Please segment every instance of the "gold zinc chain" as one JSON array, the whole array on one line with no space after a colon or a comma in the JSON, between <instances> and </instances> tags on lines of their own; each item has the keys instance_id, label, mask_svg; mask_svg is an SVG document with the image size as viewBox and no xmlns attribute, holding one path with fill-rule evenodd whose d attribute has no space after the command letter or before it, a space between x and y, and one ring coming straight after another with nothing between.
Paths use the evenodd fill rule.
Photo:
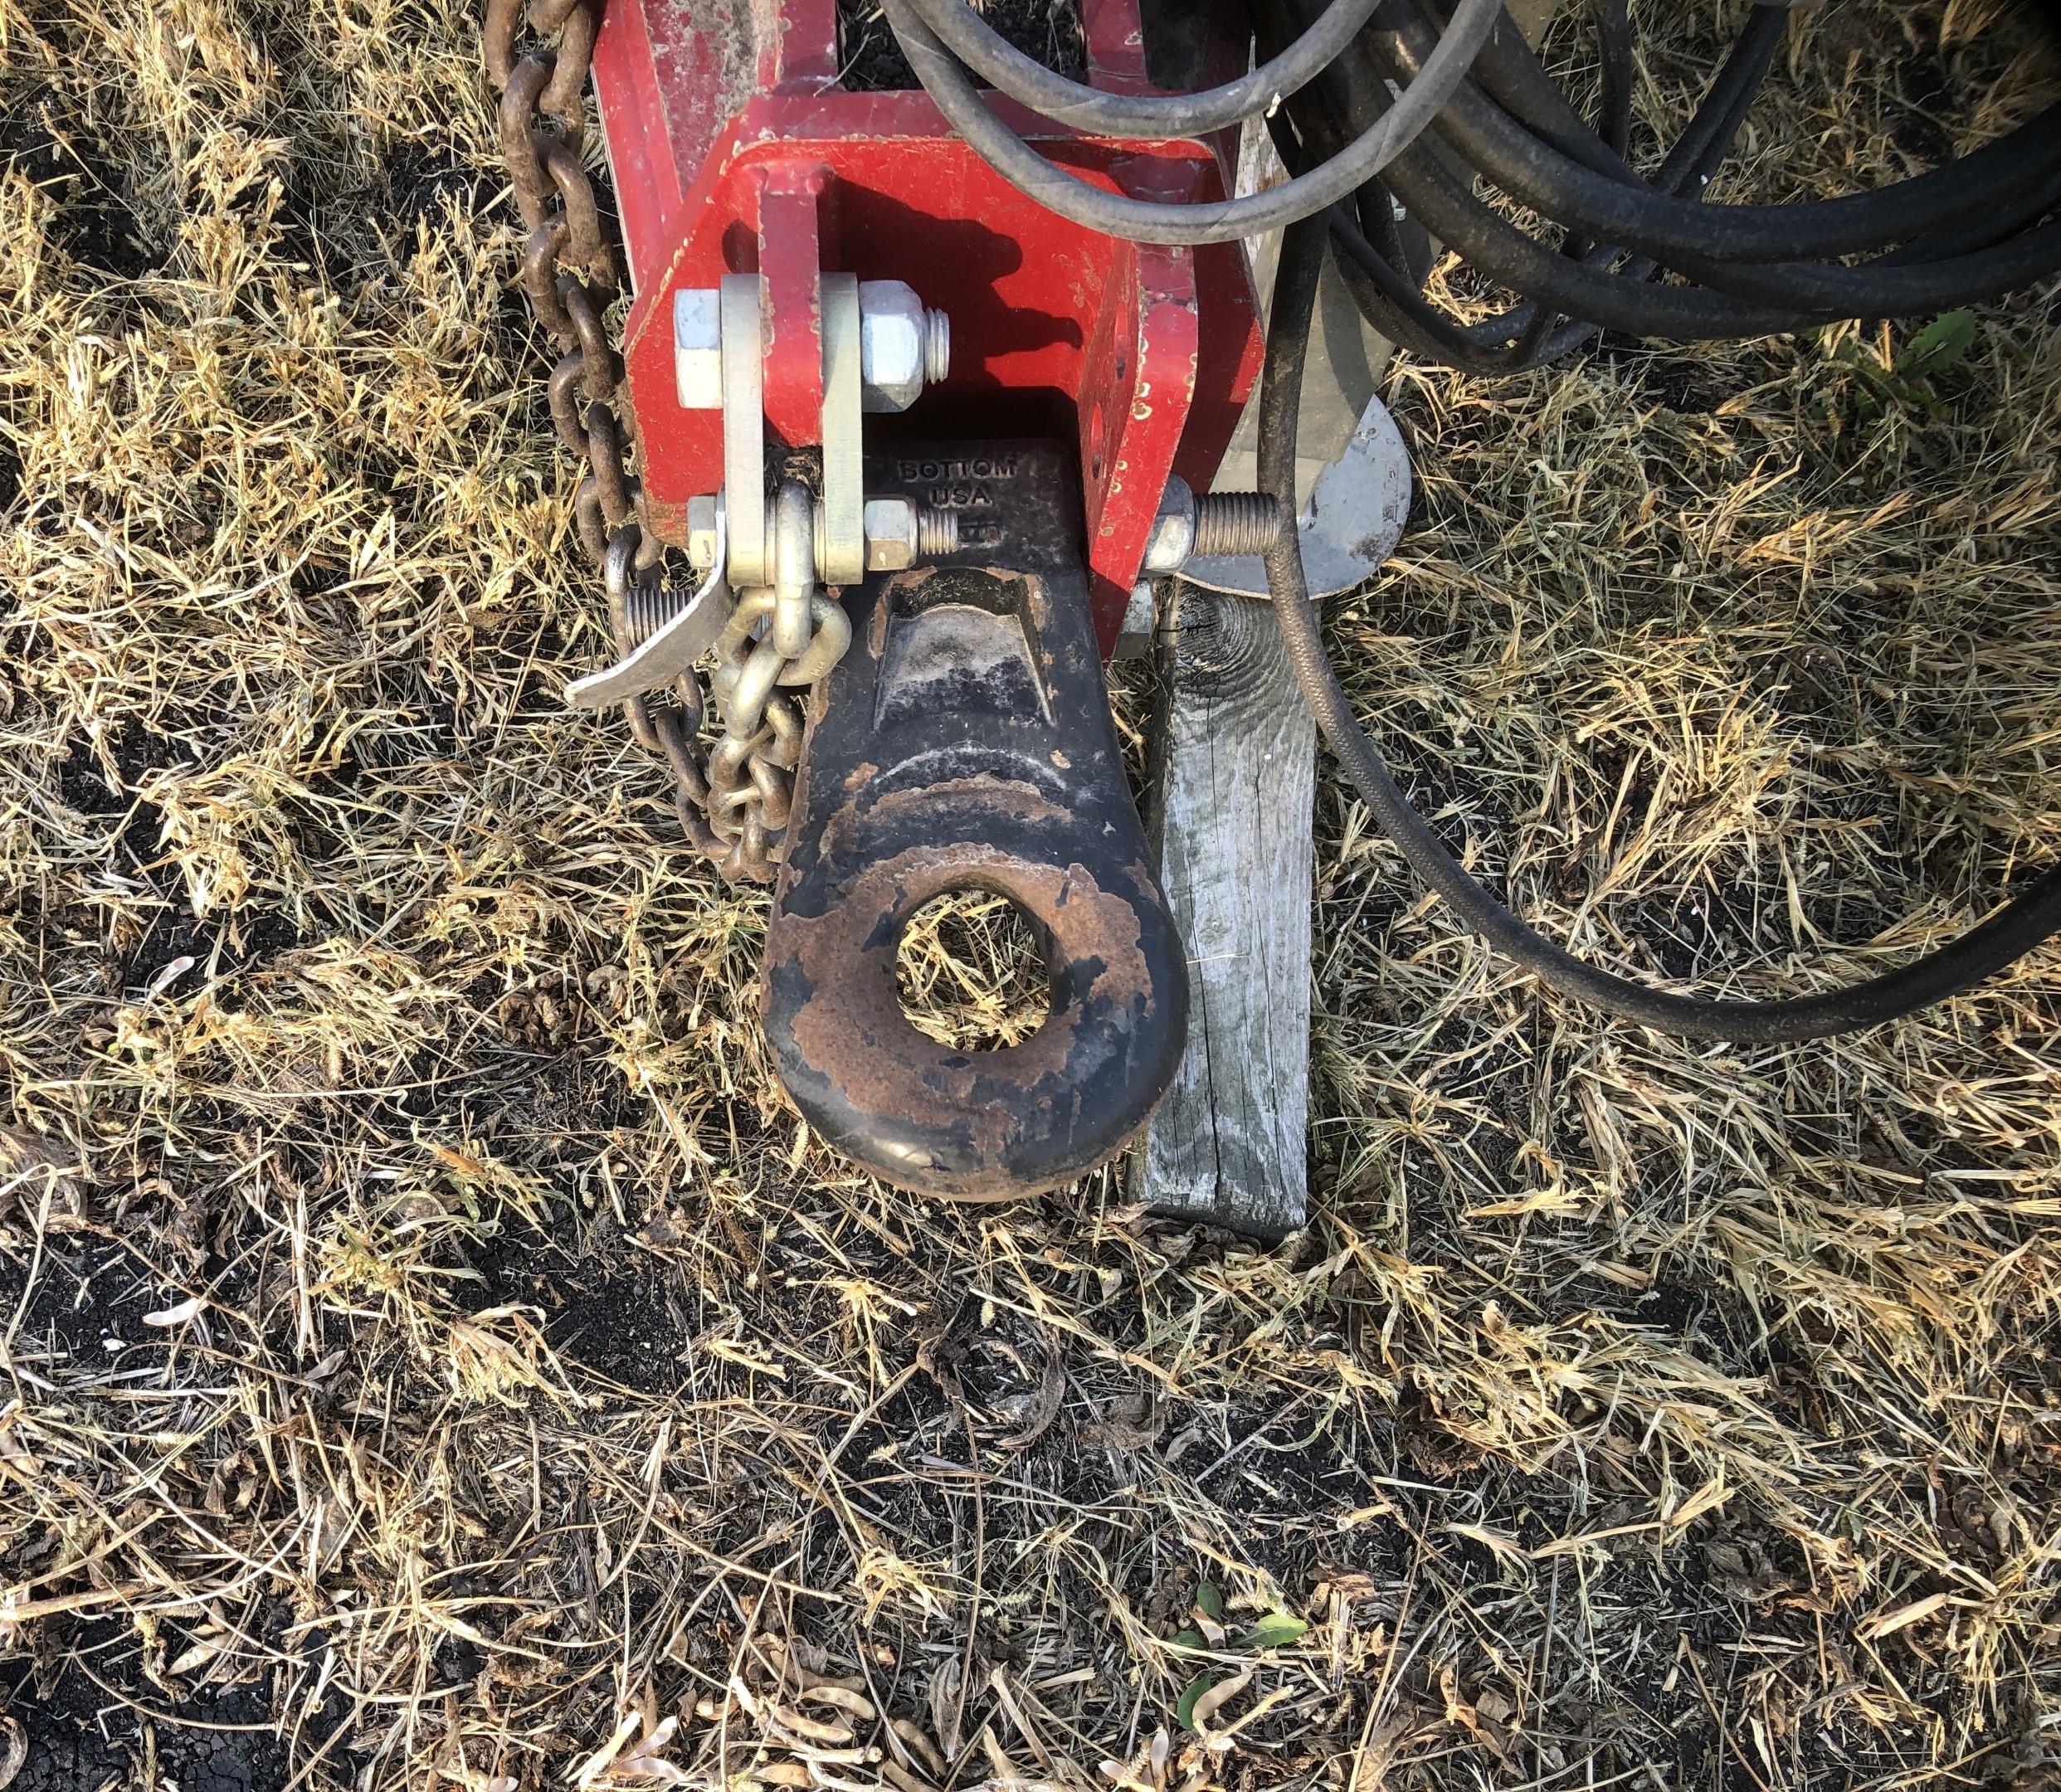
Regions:
<instances>
[{"instance_id":1,"label":"gold zinc chain","mask_svg":"<svg viewBox=\"0 0 2061 1792\"><path fill-rule=\"evenodd\" d=\"M589 0L489 1L484 36L485 68L499 94L501 151L528 236L521 279L534 314L564 351L548 378L549 406L560 440L589 467L575 498L581 541L603 577L617 655L627 655L664 623L679 600L660 587L663 546L646 521L641 485L625 465L632 431L628 407L616 404L623 368L603 321L621 287L616 262L603 236L592 184L582 165L586 86L597 22ZM802 744L802 714L777 687L806 687L831 670L850 644L850 627L842 607L816 588L792 592L782 587L744 590L716 643L713 692L724 729L711 748L701 742L709 706L699 677L690 670L677 678L670 704L631 696L621 706L636 739L670 766L678 820L690 844L733 880L772 881L781 859ZM518 57L516 36L524 19L540 44ZM775 530L794 498L785 487L772 505ZM538 128L544 114L558 120L558 131Z\"/></svg>"}]
</instances>

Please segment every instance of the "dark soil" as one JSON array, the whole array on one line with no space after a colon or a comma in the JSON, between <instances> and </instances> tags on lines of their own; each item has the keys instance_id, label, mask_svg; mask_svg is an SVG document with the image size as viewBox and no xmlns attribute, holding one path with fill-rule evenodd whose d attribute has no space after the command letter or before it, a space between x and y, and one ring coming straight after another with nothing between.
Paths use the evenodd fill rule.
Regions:
<instances>
[{"instance_id":1,"label":"dark soil","mask_svg":"<svg viewBox=\"0 0 2061 1792\"><path fill-rule=\"evenodd\" d=\"M266 1643L282 1660L245 1667L231 1683L220 1685L163 1678L163 1663L178 1658L194 1639L179 1619L163 1619L147 1668L145 1639L129 1619L90 1615L47 1620L33 1633L31 1648L0 1660L0 1709L23 1725L29 1750L13 1792L95 1792L114 1786L178 1787L178 1792L276 1792L288 1780L287 1755L274 1716L286 1702L277 1683L281 1672L308 1669L283 1634L292 1617L283 1600L268 1605ZM127 1248L100 1234L52 1238L12 1352L17 1363L51 1380L70 1381L158 1366L166 1357L165 1336L144 1328L141 1316L182 1298ZM0 1577L12 1583L34 1577L47 1538L31 1536L0 1556ZM0 1257L0 1314L12 1315L27 1288L24 1267ZM316 1733L341 1717L341 1707L317 1717Z\"/></svg>"},{"instance_id":2,"label":"dark soil","mask_svg":"<svg viewBox=\"0 0 2061 1792\"><path fill-rule=\"evenodd\" d=\"M22 175L56 202L50 226L51 237L72 259L101 274L129 280L156 271L163 265L163 255L150 243L119 177L112 170L86 159L76 139L59 142L50 132L38 94L32 90L14 95L0 94L0 170ZM4 508L7 495L0 492L0 508Z\"/></svg>"},{"instance_id":3,"label":"dark soil","mask_svg":"<svg viewBox=\"0 0 2061 1792\"><path fill-rule=\"evenodd\" d=\"M271 1719L270 1675L249 1686L199 1687L188 1697L176 1700L147 1680L138 1634L122 1622L103 1620L78 1625L61 1653L46 1648L47 1677L27 1657L0 1663L0 1684L10 1697L9 1711L26 1728L29 1753L12 1792L96 1792L107 1786L150 1785L191 1792L278 1792L289 1778L286 1751Z\"/></svg>"},{"instance_id":4,"label":"dark soil","mask_svg":"<svg viewBox=\"0 0 2061 1792\"><path fill-rule=\"evenodd\" d=\"M656 1254L631 1249L582 1254L572 1242L572 1227L568 1225L547 1239L524 1233L500 1240L472 1265L486 1279L478 1285L481 1303L520 1303L543 1309L546 1339L562 1358L645 1394L670 1394L682 1385L700 1298L681 1273Z\"/></svg>"}]
</instances>

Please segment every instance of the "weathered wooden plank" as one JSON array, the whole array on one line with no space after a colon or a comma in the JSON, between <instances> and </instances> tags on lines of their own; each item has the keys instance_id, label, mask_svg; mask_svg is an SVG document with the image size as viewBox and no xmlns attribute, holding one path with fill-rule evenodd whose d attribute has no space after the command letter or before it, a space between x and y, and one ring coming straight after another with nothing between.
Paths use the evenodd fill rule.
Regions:
<instances>
[{"instance_id":1,"label":"weathered wooden plank","mask_svg":"<svg viewBox=\"0 0 2061 1792\"><path fill-rule=\"evenodd\" d=\"M1176 582L1160 644L1161 693L1147 821L1169 903L1189 949L1191 1008L1189 1044L1177 1076L1131 1163L1131 1195L1157 1210L1276 1238L1302 1225L1306 1206L1314 726L1294 680L1269 604L1182 582ZM1389 450L1373 458L1373 483L1348 506L1383 540L1354 539L1371 564L1386 558L1407 513L1407 454L1374 397L1391 346L1367 324L1328 265L1318 290L1303 392L1297 470L1298 499L1305 499L1350 440L1372 429ZM1256 482L1256 392L1215 480L1215 489L1244 489ZM1245 193L1285 177L1264 130L1246 129L1236 189ZM1536 46L1562 0L1510 0L1521 28ZM1278 231L1246 242L1260 293L1269 295L1280 236ZM1437 246L1421 241L1425 266Z\"/></svg>"},{"instance_id":2,"label":"weathered wooden plank","mask_svg":"<svg viewBox=\"0 0 2061 1792\"><path fill-rule=\"evenodd\" d=\"M1274 1239L1300 1226L1305 1212L1314 726L1295 682L1270 605L1176 582L1162 628L1159 728L1147 819L1174 917L1189 947L1190 1042L1179 1071L1133 1162L1132 1195L1159 1210Z\"/></svg>"}]
</instances>

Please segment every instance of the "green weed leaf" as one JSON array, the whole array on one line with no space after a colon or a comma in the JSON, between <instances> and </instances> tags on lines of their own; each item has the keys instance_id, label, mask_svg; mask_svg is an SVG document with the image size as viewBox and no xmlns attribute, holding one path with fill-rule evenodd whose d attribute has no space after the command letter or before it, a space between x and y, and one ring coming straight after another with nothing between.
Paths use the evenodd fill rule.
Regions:
<instances>
[{"instance_id":1,"label":"green weed leaf","mask_svg":"<svg viewBox=\"0 0 2061 1792\"><path fill-rule=\"evenodd\" d=\"M1245 1635L1239 1640L1238 1647L1243 1649L1263 1650L1289 1646L1299 1639L1309 1628L1304 1621L1286 1612L1274 1611L1264 1614Z\"/></svg>"},{"instance_id":2,"label":"green weed leaf","mask_svg":"<svg viewBox=\"0 0 2061 1792\"><path fill-rule=\"evenodd\" d=\"M1961 360L1974 344L1977 335L1977 321L1973 309L1962 309L1939 316L1913 337L1895 357L1894 371L1908 378L1922 378L1946 369Z\"/></svg>"}]
</instances>

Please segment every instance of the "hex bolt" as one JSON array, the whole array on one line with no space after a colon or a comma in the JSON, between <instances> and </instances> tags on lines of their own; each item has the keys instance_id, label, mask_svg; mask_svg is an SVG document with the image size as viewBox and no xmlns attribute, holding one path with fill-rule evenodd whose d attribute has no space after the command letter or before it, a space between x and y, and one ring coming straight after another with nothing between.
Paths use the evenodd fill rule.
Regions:
<instances>
[{"instance_id":1,"label":"hex bolt","mask_svg":"<svg viewBox=\"0 0 2061 1792\"><path fill-rule=\"evenodd\" d=\"M1274 545L1282 529L1282 512L1278 497L1269 492L1222 492L1203 494L1196 500L1193 554L1196 558L1228 558L1263 555Z\"/></svg>"},{"instance_id":2,"label":"hex bolt","mask_svg":"<svg viewBox=\"0 0 2061 1792\"><path fill-rule=\"evenodd\" d=\"M1211 493L1197 496L1177 475L1169 479L1151 530L1141 563L1141 572L1148 576L1177 573L1193 558L1242 557L1264 553L1278 538L1281 524L1280 506L1273 494L1254 492Z\"/></svg>"},{"instance_id":3,"label":"hex bolt","mask_svg":"<svg viewBox=\"0 0 2061 1792\"><path fill-rule=\"evenodd\" d=\"M958 514L955 511L921 505L904 496L868 499L862 512L868 572L902 570L924 560L948 557L958 548ZM714 567L719 537L717 496L691 498L687 507L687 553L690 565L704 578ZM670 594L633 586L630 598L635 611L632 646L670 616ZM827 518L821 504L814 503L808 535L817 567L821 564ZM798 567L801 533L798 515L790 519L790 558ZM769 519L769 533L778 539L777 502ZM790 507L797 504L797 495L782 491ZM676 602L683 605L694 594L682 592Z\"/></svg>"},{"instance_id":4,"label":"hex bolt","mask_svg":"<svg viewBox=\"0 0 2061 1792\"><path fill-rule=\"evenodd\" d=\"M957 513L918 505L905 496L868 499L863 510L868 572L899 571L915 564L918 559L938 558L956 551L957 545Z\"/></svg>"},{"instance_id":5,"label":"hex bolt","mask_svg":"<svg viewBox=\"0 0 2061 1792\"><path fill-rule=\"evenodd\" d=\"M927 308L904 281L861 281L861 408L872 412L905 411L928 384L938 383L948 376L951 357L950 322L945 311ZM676 396L682 408L719 411L724 404L719 290L714 289L681 289L673 295Z\"/></svg>"},{"instance_id":6,"label":"hex bolt","mask_svg":"<svg viewBox=\"0 0 2061 1792\"><path fill-rule=\"evenodd\" d=\"M1192 490L1180 475L1172 475L1167 481L1148 536L1141 565L1141 572L1147 576L1175 573L1183 567L1194 551L1197 504Z\"/></svg>"},{"instance_id":7,"label":"hex bolt","mask_svg":"<svg viewBox=\"0 0 2061 1792\"><path fill-rule=\"evenodd\" d=\"M863 521L866 566L869 572L896 571L914 564L918 544L917 507L904 498L868 499L863 508Z\"/></svg>"},{"instance_id":8,"label":"hex bolt","mask_svg":"<svg viewBox=\"0 0 2061 1792\"><path fill-rule=\"evenodd\" d=\"M950 355L949 322L944 312L926 309L913 289L900 280L860 281L862 409L872 412L905 411L923 391L926 382L942 379L948 369Z\"/></svg>"}]
</instances>

